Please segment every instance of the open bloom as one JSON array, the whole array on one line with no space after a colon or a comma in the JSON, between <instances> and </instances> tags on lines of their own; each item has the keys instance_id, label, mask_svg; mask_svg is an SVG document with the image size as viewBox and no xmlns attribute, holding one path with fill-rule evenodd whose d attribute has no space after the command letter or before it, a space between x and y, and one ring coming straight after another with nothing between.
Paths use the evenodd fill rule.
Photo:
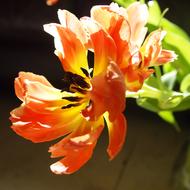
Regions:
<instances>
[{"instance_id":1,"label":"open bloom","mask_svg":"<svg viewBox=\"0 0 190 190\"><path fill-rule=\"evenodd\" d=\"M62 90L55 88L49 83L45 77L27 72L20 72L18 77L15 80L15 91L17 96L23 103L11 112L12 129L19 135L36 143L48 141L63 137L61 141L50 147L49 151L53 158L62 157L59 161L51 165L51 170L57 174L69 174L75 172L89 160L92 154L98 138L102 131L105 121L108 128L109 136L109 144L107 149L110 159L114 158L120 150L123 144L126 133L126 120L122 113L125 107L125 85L123 75L115 62L116 60L116 49L114 41L110 37L97 23L93 22L84 21L85 30L78 19L72 14L65 10L59 10L58 14L61 24L49 24L44 26L45 31L54 36L56 49L55 52L61 62L65 72L63 81L64 85ZM87 47L92 46L94 50L94 66L91 67L87 59ZM93 29L93 34L89 31Z\"/></svg>"},{"instance_id":2,"label":"open bloom","mask_svg":"<svg viewBox=\"0 0 190 190\"><path fill-rule=\"evenodd\" d=\"M92 18L102 25L105 31L107 31L114 40L117 47L117 63L119 67L124 75L127 88L127 90L133 91L137 91L142 87L144 80L152 74L155 71L150 67L174 61L176 58L176 54L172 51L162 49L162 45L161 42L164 37L166 32L159 29L150 33L146 39L145 38L147 31L146 25L148 18L148 9L146 5L139 2L135 2L130 5L127 9L120 7L115 3L111 3L110 5L100 6L94 6L91 10L91 18Z\"/></svg>"}]
</instances>

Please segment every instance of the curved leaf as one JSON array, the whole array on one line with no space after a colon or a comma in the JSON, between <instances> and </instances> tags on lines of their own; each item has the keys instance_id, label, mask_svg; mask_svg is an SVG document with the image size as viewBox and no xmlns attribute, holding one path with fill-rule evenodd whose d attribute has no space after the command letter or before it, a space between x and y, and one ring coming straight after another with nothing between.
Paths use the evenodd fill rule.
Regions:
<instances>
[{"instance_id":1,"label":"curved leaf","mask_svg":"<svg viewBox=\"0 0 190 190\"><path fill-rule=\"evenodd\" d=\"M190 74L189 74L187 75L186 75L184 79L182 81L180 86L180 90L183 92L190 92Z\"/></svg>"}]
</instances>

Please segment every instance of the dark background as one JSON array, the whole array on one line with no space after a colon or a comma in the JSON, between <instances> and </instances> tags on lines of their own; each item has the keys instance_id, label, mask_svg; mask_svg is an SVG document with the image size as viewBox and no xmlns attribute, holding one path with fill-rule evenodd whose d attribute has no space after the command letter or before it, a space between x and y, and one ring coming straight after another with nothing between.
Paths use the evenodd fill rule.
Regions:
<instances>
[{"instance_id":1,"label":"dark background","mask_svg":"<svg viewBox=\"0 0 190 190\"><path fill-rule=\"evenodd\" d=\"M172 190L176 172L175 166L179 158L183 157L181 150L184 146L189 135L188 112L176 115L182 127L182 133L177 133L171 126L160 119L154 114L144 110L136 106L134 101L128 100L127 102L126 115L128 119L128 134L126 143L122 151L114 161L109 162L105 152L108 141L106 129L99 141L93 157L80 171L73 175L69 176L54 176L49 170L48 166L56 160L49 159L48 147L53 143L34 144L18 136L10 129L9 112L21 103L14 94L14 89L13 82L19 71L30 71L36 74L42 74L55 86L61 88L61 80L63 76L63 72L58 59L54 54L54 49L53 38L48 34L43 31L43 24L54 22L58 22L57 15L57 8L66 9L74 13L79 17L89 15L89 11L92 6L96 4L107 4L111 2L107 0L61 0L57 5L50 7L46 6L45 0L9 0L0 2L0 107L0 146L1 154L0 161L0 190L47 190L56 189L71 190L75 189L80 190L142 190ZM183 28L190 34L190 8L188 0L163 0L159 2L163 10L169 6L170 10L165 16Z\"/></svg>"},{"instance_id":2,"label":"dark background","mask_svg":"<svg viewBox=\"0 0 190 190\"><path fill-rule=\"evenodd\" d=\"M2 1L0 5L0 46L1 64L0 81L1 93L8 93L13 92L12 84L14 79L19 71L31 71L37 74L43 74L50 80L57 80L56 83L62 78L62 73L59 62L53 53L54 49L53 44L53 38L48 34L43 31L43 24L54 22L58 22L57 15L57 8L66 9L74 13L79 17L89 15L89 10L93 5L98 4L110 3L112 1L106 0L60 0L59 3L51 7L46 6L45 0L8 0L6 1ZM166 17L178 24L190 34L190 25L189 23L190 17L188 0L166 0L168 1L160 0L159 2L163 10L168 7L171 9L167 12Z\"/></svg>"}]
</instances>

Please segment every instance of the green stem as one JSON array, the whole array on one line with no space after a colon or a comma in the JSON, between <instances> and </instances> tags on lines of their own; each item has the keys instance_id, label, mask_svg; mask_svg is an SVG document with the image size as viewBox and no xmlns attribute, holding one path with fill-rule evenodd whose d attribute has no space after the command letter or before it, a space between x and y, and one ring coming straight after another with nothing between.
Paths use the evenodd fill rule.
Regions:
<instances>
[{"instance_id":1,"label":"green stem","mask_svg":"<svg viewBox=\"0 0 190 190\"><path fill-rule=\"evenodd\" d=\"M145 97L148 98L159 99L161 95L161 91L156 89L157 88L154 88L150 86L149 86L145 83L142 88L141 90L140 88L140 90L136 92L126 91L126 98L134 98L136 99L144 97L145 99Z\"/></svg>"},{"instance_id":2,"label":"green stem","mask_svg":"<svg viewBox=\"0 0 190 190\"><path fill-rule=\"evenodd\" d=\"M161 71L159 66L155 66L155 72L157 80L158 85L160 90L164 90L164 86L161 80L161 75L162 77Z\"/></svg>"},{"instance_id":3,"label":"green stem","mask_svg":"<svg viewBox=\"0 0 190 190\"><path fill-rule=\"evenodd\" d=\"M161 24L162 20L167 12L168 12L169 8L166 8L162 13L160 17L160 19L158 25L159 29L161 26Z\"/></svg>"}]
</instances>

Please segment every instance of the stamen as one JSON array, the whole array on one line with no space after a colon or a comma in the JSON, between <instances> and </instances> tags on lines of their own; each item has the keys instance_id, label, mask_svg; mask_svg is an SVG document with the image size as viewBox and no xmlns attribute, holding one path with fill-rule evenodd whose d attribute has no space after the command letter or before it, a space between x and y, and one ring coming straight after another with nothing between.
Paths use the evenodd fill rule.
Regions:
<instances>
[{"instance_id":1,"label":"stamen","mask_svg":"<svg viewBox=\"0 0 190 190\"><path fill-rule=\"evenodd\" d=\"M71 92L73 90L79 92L83 94L86 94L88 92L85 90L75 86L71 86Z\"/></svg>"},{"instance_id":2,"label":"stamen","mask_svg":"<svg viewBox=\"0 0 190 190\"><path fill-rule=\"evenodd\" d=\"M65 106L64 106L60 109L65 109L78 106L81 104L79 103L75 103L77 104L69 104Z\"/></svg>"},{"instance_id":3,"label":"stamen","mask_svg":"<svg viewBox=\"0 0 190 190\"><path fill-rule=\"evenodd\" d=\"M81 67L82 68L80 68L85 75L87 77L91 76L90 75L87 70Z\"/></svg>"},{"instance_id":4,"label":"stamen","mask_svg":"<svg viewBox=\"0 0 190 190\"><path fill-rule=\"evenodd\" d=\"M90 85L85 81L84 77L80 76L81 75L74 74L70 72L66 72L64 76L63 82L64 81L66 83L66 87L67 86L71 84L73 84L81 87L82 88L90 88Z\"/></svg>"},{"instance_id":5,"label":"stamen","mask_svg":"<svg viewBox=\"0 0 190 190\"><path fill-rule=\"evenodd\" d=\"M78 97L63 97L61 98L69 101L79 101L83 99L79 97Z\"/></svg>"},{"instance_id":6,"label":"stamen","mask_svg":"<svg viewBox=\"0 0 190 190\"><path fill-rule=\"evenodd\" d=\"M94 53L90 51L88 51L88 55L87 56L88 60L88 64L89 68L90 68L92 69L90 73L91 78L93 75L93 69L92 68L94 68Z\"/></svg>"},{"instance_id":7,"label":"stamen","mask_svg":"<svg viewBox=\"0 0 190 190\"><path fill-rule=\"evenodd\" d=\"M82 88L90 88L90 86L84 79L84 78L78 75L76 75L73 77L73 81L75 85L76 84Z\"/></svg>"}]
</instances>

